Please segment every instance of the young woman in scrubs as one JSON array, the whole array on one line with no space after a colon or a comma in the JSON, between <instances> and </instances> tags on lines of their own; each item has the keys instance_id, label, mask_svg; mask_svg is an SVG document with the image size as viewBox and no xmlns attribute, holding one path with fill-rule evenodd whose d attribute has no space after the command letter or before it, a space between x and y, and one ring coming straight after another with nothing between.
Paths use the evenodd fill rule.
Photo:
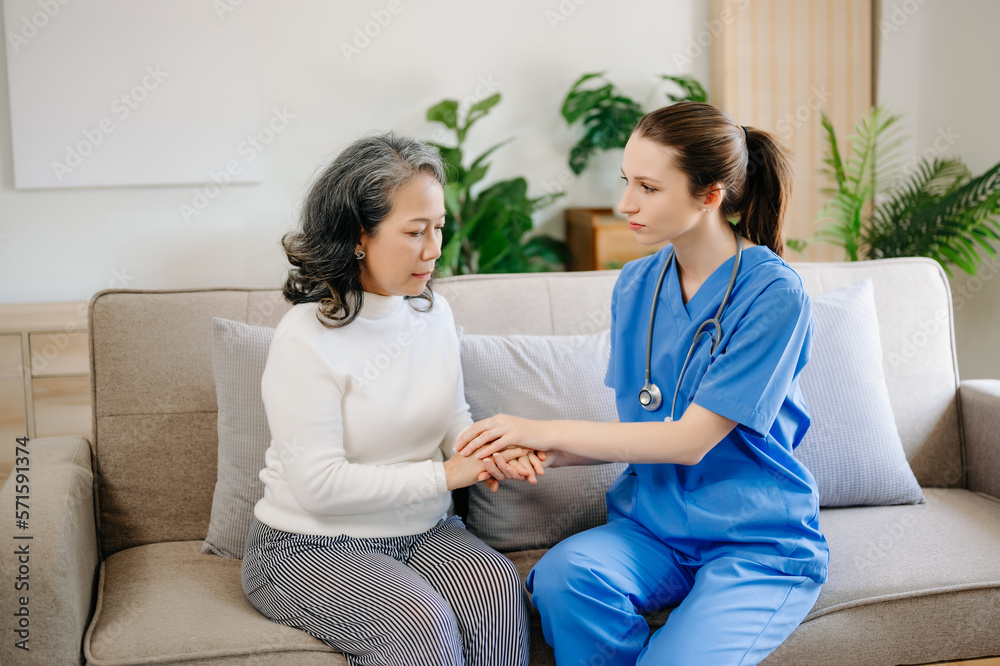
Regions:
<instances>
[{"instance_id":1,"label":"young woman in scrubs","mask_svg":"<svg viewBox=\"0 0 1000 666\"><path fill-rule=\"evenodd\" d=\"M512 445L545 452L545 466L610 461L631 463L607 492L608 523L565 539L540 559L526 581L558 665L757 664L782 643L813 607L827 574L828 546L820 530L816 481L792 454L811 421L799 388L799 375L809 357L812 332L810 301L800 278L782 258L782 224L791 185L791 165L784 151L767 132L738 125L713 106L680 102L644 116L625 147L622 170L626 188L619 206L642 245L669 244L653 255L624 265L612 296L612 351L605 383L615 389L620 423L530 420L502 414L475 423L456 442L462 454L489 457L511 478L519 475L497 453ZM676 605L664 626L651 635L642 614ZM647 377L647 343L652 305L662 273L662 284L657 297ZM652 384L660 388L660 405L639 393ZM719 327L701 324L717 316L723 304Z\"/></svg>"}]
</instances>

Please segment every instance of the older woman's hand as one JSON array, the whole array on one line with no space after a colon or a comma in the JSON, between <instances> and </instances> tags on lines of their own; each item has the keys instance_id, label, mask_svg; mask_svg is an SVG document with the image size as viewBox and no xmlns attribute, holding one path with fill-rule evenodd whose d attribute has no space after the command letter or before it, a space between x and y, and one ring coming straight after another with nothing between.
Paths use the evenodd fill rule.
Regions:
<instances>
[{"instance_id":1,"label":"older woman's hand","mask_svg":"<svg viewBox=\"0 0 1000 666\"><path fill-rule=\"evenodd\" d=\"M544 465L545 453L540 460L535 452L519 447L510 447L485 460L456 454L445 463L445 471L449 479L449 490L471 484L465 475L472 471L480 470L475 481L483 482L493 493L498 490L500 481L507 479L528 480L535 483L535 473L544 474Z\"/></svg>"},{"instance_id":2,"label":"older woman's hand","mask_svg":"<svg viewBox=\"0 0 1000 666\"><path fill-rule=\"evenodd\" d=\"M498 481L506 479L525 480L531 483L537 483L537 475L545 475L545 469L551 464L552 456L546 452L529 451L525 454L512 458L510 452L518 453L523 447L513 447L495 453L483 459L487 471Z\"/></svg>"}]
</instances>

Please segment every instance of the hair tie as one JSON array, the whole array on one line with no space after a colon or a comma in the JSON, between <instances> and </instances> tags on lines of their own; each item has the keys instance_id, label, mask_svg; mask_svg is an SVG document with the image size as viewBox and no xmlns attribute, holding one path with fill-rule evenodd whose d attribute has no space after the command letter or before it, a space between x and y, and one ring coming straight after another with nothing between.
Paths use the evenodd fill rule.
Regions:
<instances>
[{"instance_id":1,"label":"hair tie","mask_svg":"<svg viewBox=\"0 0 1000 666\"><path fill-rule=\"evenodd\" d=\"M749 142L749 135L748 131L746 127L741 125L742 130L743 129L745 136L745 141L748 146Z\"/></svg>"}]
</instances>

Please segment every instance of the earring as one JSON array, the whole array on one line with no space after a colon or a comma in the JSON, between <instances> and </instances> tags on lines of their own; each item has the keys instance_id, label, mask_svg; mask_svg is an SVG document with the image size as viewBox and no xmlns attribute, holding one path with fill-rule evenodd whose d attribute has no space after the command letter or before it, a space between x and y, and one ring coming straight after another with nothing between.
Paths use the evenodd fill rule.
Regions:
<instances>
[{"instance_id":1,"label":"earring","mask_svg":"<svg viewBox=\"0 0 1000 666\"><path fill-rule=\"evenodd\" d=\"M703 212L708 213L712 212L712 209L708 208L704 208L703 211Z\"/></svg>"},{"instance_id":2,"label":"earring","mask_svg":"<svg viewBox=\"0 0 1000 666\"><path fill-rule=\"evenodd\" d=\"M360 260L364 259L366 255L364 251L359 249L355 251L355 255L356 259Z\"/></svg>"}]
</instances>

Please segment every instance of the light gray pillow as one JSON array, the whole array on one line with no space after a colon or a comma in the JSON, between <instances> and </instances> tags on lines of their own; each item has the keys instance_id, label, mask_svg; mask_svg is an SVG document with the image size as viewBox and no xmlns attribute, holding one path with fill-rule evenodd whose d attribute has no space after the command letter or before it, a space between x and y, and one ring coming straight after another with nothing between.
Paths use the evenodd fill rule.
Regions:
<instances>
[{"instance_id":1,"label":"light gray pillow","mask_svg":"<svg viewBox=\"0 0 1000 666\"><path fill-rule=\"evenodd\" d=\"M218 469L208 533L201 549L201 553L212 553L227 558L242 559L246 537L252 521L254 505L264 495L264 486L258 474L265 465L264 457L271 439L260 389L261 381L274 329L246 324L221 318L212 318L212 357L218 407Z\"/></svg>"},{"instance_id":2,"label":"light gray pillow","mask_svg":"<svg viewBox=\"0 0 1000 666\"><path fill-rule=\"evenodd\" d=\"M501 413L541 420L570 419L609 422L617 418L614 391L603 384L610 351L609 330L591 335L561 336L514 336L462 335L461 356L466 398L473 418L478 420ZM537 485L516 481L503 481L497 493L492 493L480 483L470 487L466 527L486 543L501 551L510 551L549 547L573 534L604 523L607 515L605 492L626 466L621 462L595 465L548 469Z\"/></svg>"},{"instance_id":3,"label":"light gray pillow","mask_svg":"<svg viewBox=\"0 0 1000 666\"><path fill-rule=\"evenodd\" d=\"M871 278L827 292L812 299L814 326L812 355L800 377L800 387L812 420L810 427L794 454L810 471L818 483L821 507L923 503L924 498L905 456L895 423L883 370L882 351Z\"/></svg>"}]
</instances>

